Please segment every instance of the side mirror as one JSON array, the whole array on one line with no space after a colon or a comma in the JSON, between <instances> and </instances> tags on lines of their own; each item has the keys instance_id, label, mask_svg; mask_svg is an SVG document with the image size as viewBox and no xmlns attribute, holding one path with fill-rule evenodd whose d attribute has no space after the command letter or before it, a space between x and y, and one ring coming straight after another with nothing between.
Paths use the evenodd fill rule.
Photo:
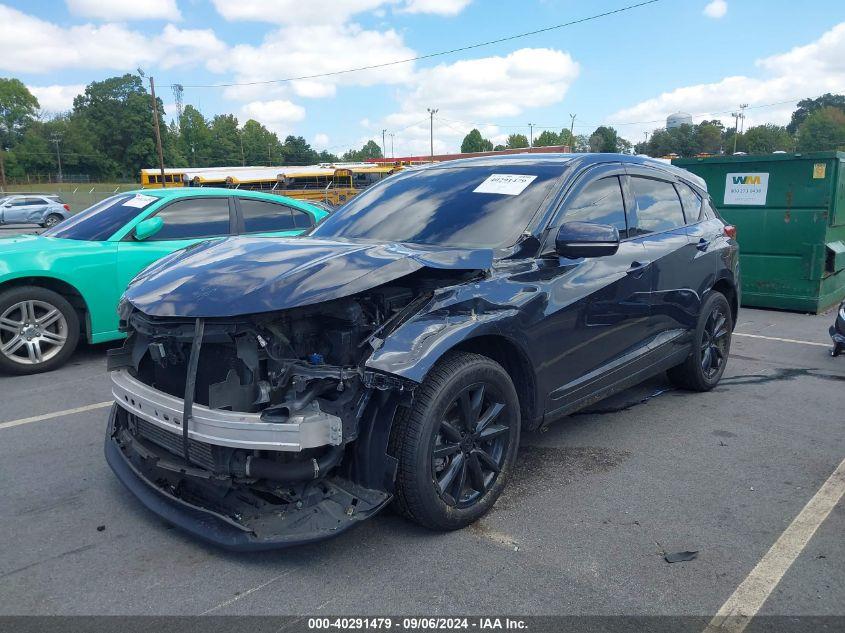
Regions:
<instances>
[{"instance_id":1,"label":"side mirror","mask_svg":"<svg viewBox=\"0 0 845 633\"><path fill-rule=\"evenodd\" d=\"M555 249L558 255L569 258L594 257L612 255L617 252L620 240L618 231L616 227L609 225L581 222L569 222L563 224L559 229L555 242Z\"/></svg>"},{"instance_id":2,"label":"side mirror","mask_svg":"<svg viewBox=\"0 0 845 633\"><path fill-rule=\"evenodd\" d=\"M136 226L134 234L136 240L141 241L146 240L160 231L164 225L164 221L159 217L152 217L142 221Z\"/></svg>"}]
</instances>

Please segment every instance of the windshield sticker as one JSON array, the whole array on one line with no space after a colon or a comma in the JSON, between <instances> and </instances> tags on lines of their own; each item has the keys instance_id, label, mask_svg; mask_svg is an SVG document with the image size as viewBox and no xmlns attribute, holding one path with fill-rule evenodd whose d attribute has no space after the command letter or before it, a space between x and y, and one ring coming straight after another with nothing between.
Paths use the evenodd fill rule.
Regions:
<instances>
[{"instance_id":1,"label":"windshield sticker","mask_svg":"<svg viewBox=\"0 0 845 633\"><path fill-rule=\"evenodd\" d=\"M143 208L153 202L157 199L157 197L140 194L136 194L134 197L124 202L123 201L123 206L138 208Z\"/></svg>"},{"instance_id":2,"label":"windshield sticker","mask_svg":"<svg viewBox=\"0 0 845 633\"><path fill-rule=\"evenodd\" d=\"M524 191L531 182L535 180L537 176L531 175L499 174L492 174L472 191L476 193L485 193L509 195L518 195Z\"/></svg>"}]
</instances>

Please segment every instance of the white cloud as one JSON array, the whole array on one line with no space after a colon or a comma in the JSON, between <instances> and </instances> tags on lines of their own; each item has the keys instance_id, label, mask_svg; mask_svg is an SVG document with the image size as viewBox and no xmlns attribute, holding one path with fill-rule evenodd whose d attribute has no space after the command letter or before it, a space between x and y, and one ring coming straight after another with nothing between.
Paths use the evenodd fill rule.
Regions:
<instances>
[{"instance_id":1,"label":"white cloud","mask_svg":"<svg viewBox=\"0 0 845 633\"><path fill-rule=\"evenodd\" d=\"M400 13L431 14L449 16L459 14L473 0L311 0L307 2L300 0L211 0L218 13L227 20L233 21L244 20L273 23L282 25L299 24L317 25L322 24L344 24L355 15L365 13L372 13L377 17L383 17L385 7L392 7Z\"/></svg>"},{"instance_id":2,"label":"white cloud","mask_svg":"<svg viewBox=\"0 0 845 633\"><path fill-rule=\"evenodd\" d=\"M305 2L299 0L212 0L212 4L220 15L229 21L246 20L284 24L319 24L330 23L343 24L354 14L371 11L391 0L312 0Z\"/></svg>"},{"instance_id":3,"label":"white cloud","mask_svg":"<svg viewBox=\"0 0 845 633\"><path fill-rule=\"evenodd\" d=\"M716 19L722 18L727 12L728 6L726 0L713 0L705 6L703 13L708 17Z\"/></svg>"},{"instance_id":4,"label":"white cloud","mask_svg":"<svg viewBox=\"0 0 845 633\"><path fill-rule=\"evenodd\" d=\"M287 100L280 99L267 101L253 101L243 105L242 111L245 119L254 119L265 125L270 130L277 133L282 138L291 131L291 124L302 120L306 116L304 108Z\"/></svg>"},{"instance_id":5,"label":"white cloud","mask_svg":"<svg viewBox=\"0 0 845 633\"><path fill-rule=\"evenodd\" d=\"M323 149L329 146L330 140L329 136L324 133L317 133L313 138L312 145L319 150L319 149Z\"/></svg>"},{"instance_id":6,"label":"white cloud","mask_svg":"<svg viewBox=\"0 0 845 633\"><path fill-rule=\"evenodd\" d=\"M743 103L750 105L745 122L746 127L767 122L782 124L788 122L796 102L802 98L817 96L827 92L841 92L845 81L845 21L826 32L816 41L804 46L796 47L785 53L758 60L755 65L763 71L762 76L739 75L726 77L717 82L681 87L615 112L607 119L611 122L644 122L636 125L618 127L625 137L639 139L643 133L661 126L661 121L672 112L683 111L695 114L695 121L717 118L727 125L734 124L729 113ZM777 103L778 105L755 110L753 107Z\"/></svg>"},{"instance_id":7,"label":"white cloud","mask_svg":"<svg viewBox=\"0 0 845 633\"><path fill-rule=\"evenodd\" d=\"M420 70L412 78L409 90L398 97L404 109L386 117L383 126L396 132L396 146L403 148L402 153L429 153L429 122L425 107L436 106L439 111L435 119L435 152L456 150L465 134L473 127L478 127L484 136L496 143L503 142L507 135L496 126L485 122L493 119L519 116L531 108L548 106L562 101L569 87L579 74L579 66L568 53L548 48L528 48L518 50L504 57L496 56L455 62Z\"/></svg>"},{"instance_id":8,"label":"white cloud","mask_svg":"<svg viewBox=\"0 0 845 633\"><path fill-rule=\"evenodd\" d=\"M58 113L65 112L72 109L73 101L74 97L84 92L85 84L74 84L70 85L27 86L30 92L38 99L41 110L50 113Z\"/></svg>"},{"instance_id":9,"label":"white cloud","mask_svg":"<svg viewBox=\"0 0 845 633\"><path fill-rule=\"evenodd\" d=\"M210 30L181 29L167 24L159 35L150 37L119 24L87 24L65 28L0 4L0 70L15 72L40 73L69 68L102 69L133 71L138 66L159 64L165 68L203 63L210 64L216 58L221 56L226 47Z\"/></svg>"},{"instance_id":10,"label":"white cloud","mask_svg":"<svg viewBox=\"0 0 845 633\"><path fill-rule=\"evenodd\" d=\"M67 7L71 14L89 18L99 19L112 22L121 21L153 19L160 19L172 21L181 20L181 15L175 0L107 0L66 0Z\"/></svg>"},{"instance_id":11,"label":"white cloud","mask_svg":"<svg viewBox=\"0 0 845 633\"><path fill-rule=\"evenodd\" d=\"M237 82L259 82L270 79L312 75L413 57L416 53L404 45L402 37L393 30L381 31L367 30L356 24L319 24L280 28L270 32L259 46L244 44L233 47L215 66L215 70L234 72ZM334 96L336 85L351 85L366 86L406 82L412 77L413 64L401 64L387 69L378 69L291 82L287 84L260 84L228 88L224 93L227 98L239 100L265 99L268 95L280 97L293 95L309 98Z\"/></svg>"},{"instance_id":12,"label":"white cloud","mask_svg":"<svg viewBox=\"0 0 845 633\"><path fill-rule=\"evenodd\" d=\"M449 16L456 15L469 5L472 0L408 0L406 5L400 11L408 13L425 13Z\"/></svg>"}]
</instances>

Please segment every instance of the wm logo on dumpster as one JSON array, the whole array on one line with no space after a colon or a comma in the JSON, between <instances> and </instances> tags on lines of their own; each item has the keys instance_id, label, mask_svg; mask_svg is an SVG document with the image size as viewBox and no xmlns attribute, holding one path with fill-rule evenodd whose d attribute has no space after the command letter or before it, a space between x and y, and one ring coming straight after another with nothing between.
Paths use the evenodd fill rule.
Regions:
<instances>
[{"instance_id":1,"label":"wm logo on dumpster","mask_svg":"<svg viewBox=\"0 0 845 633\"><path fill-rule=\"evenodd\" d=\"M733 176L732 180L734 185L761 185L761 177L758 175L741 175L739 176Z\"/></svg>"}]
</instances>

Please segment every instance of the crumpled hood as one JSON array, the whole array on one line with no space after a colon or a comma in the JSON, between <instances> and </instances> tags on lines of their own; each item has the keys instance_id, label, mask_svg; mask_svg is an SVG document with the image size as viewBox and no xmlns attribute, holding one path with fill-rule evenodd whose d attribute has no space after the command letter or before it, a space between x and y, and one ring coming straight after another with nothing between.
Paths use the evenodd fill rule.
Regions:
<instances>
[{"instance_id":1,"label":"crumpled hood","mask_svg":"<svg viewBox=\"0 0 845 633\"><path fill-rule=\"evenodd\" d=\"M135 278L124 295L136 308L149 315L165 317L225 317L287 309L326 301L358 293L409 274L424 267L460 270L486 270L492 266L493 254L491 249L466 250L393 243L375 243L298 237L280 238L233 237L222 241L205 242L174 253L150 266Z\"/></svg>"}]
</instances>

